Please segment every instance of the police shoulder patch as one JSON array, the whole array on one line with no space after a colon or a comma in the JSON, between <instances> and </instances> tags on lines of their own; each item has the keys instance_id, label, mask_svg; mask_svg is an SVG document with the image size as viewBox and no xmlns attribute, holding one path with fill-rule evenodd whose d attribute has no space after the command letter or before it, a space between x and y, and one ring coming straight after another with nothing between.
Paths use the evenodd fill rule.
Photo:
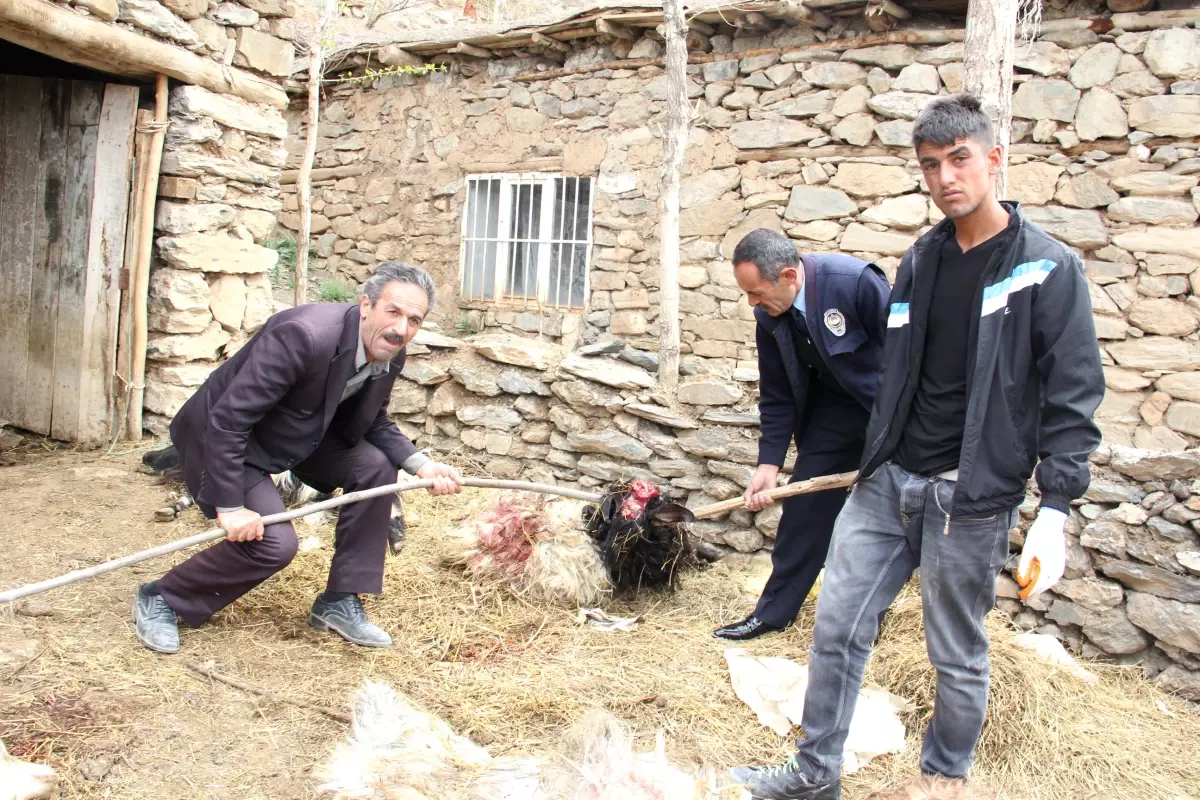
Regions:
<instances>
[{"instance_id":1,"label":"police shoulder patch","mask_svg":"<svg viewBox=\"0 0 1200 800\"><path fill-rule=\"evenodd\" d=\"M846 331L846 323L844 315L837 308L833 308L826 311L824 315L824 323L830 332L839 337L844 335Z\"/></svg>"}]
</instances>

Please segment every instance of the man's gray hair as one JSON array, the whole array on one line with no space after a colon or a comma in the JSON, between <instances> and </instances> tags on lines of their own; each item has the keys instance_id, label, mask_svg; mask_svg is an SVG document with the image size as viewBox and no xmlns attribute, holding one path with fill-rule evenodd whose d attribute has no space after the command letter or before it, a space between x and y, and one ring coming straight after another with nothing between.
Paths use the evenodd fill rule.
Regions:
<instances>
[{"instance_id":1,"label":"man's gray hair","mask_svg":"<svg viewBox=\"0 0 1200 800\"><path fill-rule=\"evenodd\" d=\"M428 310L432 310L435 303L435 286L427 272L419 267L405 262L395 261L387 261L377 265L371 277L364 283L362 291L369 299L372 305L376 303L386 285L394 281L415 285L426 293L428 300Z\"/></svg>"},{"instance_id":2,"label":"man's gray hair","mask_svg":"<svg viewBox=\"0 0 1200 800\"><path fill-rule=\"evenodd\" d=\"M734 266L741 263L753 263L757 268L762 278L776 284L784 267L798 267L801 261L799 253L788 237L772 229L759 228L751 231L742 238L735 248L732 262Z\"/></svg>"},{"instance_id":3,"label":"man's gray hair","mask_svg":"<svg viewBox=\"0 0 1200 800\"><path fill-rule=\"evenodd\" d=\"M954 144L961 139L973 139L987 152L995 145L995 136L990 118L983 109L981 99L966 92L937 98L928 103L915 121L912 137L913 148L918 151L925 142L938 147L946 147Z\"/></svg>"}]
</instances>

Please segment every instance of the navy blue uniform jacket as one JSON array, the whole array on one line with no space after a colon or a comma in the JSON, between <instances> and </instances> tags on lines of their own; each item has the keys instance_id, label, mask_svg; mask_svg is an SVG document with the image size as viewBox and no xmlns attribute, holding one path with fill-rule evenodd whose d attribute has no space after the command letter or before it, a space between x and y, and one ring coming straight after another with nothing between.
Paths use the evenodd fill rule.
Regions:
<instances>
[{"instance_id":1,"label":"navy blue uniform jacket","mask_svg":"<svg viewBox=\"0 0 1200 800\"><path fill-rule=\"evenodd\" d=\"M882 361L887 305L890 288L882 271L875 265L850 256L834 254L802 255L807 324L814 347L839 385L868 412L873 407L876 384ZM760 308L755 308L757 346L760 374L760 421L759 464L783 465L790 439L800 443L811 380L817 379L799 359L793 337L794 328L786 313L774 318ZM844 321L844 331L839 335L826 323L827 317L836 321L835 311Z\"/></svg>"}]
</instances>

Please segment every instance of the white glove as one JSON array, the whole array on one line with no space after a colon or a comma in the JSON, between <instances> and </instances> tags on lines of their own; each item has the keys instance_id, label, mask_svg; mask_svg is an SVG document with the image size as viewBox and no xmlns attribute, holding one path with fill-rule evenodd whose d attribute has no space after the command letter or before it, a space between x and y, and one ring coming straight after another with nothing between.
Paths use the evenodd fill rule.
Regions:
<instances>
[{"instance_id":1,"label":"white glove","mask_svg":"<svg viewBox=\"0 0 1200 800\"><path fill-rule=\"evenodd\" d=\"M1028 530L1015 578L1022 589L1020 596L1025 599L1050 589L1064 575L1066 563L1066 540L1064 530L1067 515L1058 510L1041 507L1035 520Z\"/></svg>"}]
</instances>

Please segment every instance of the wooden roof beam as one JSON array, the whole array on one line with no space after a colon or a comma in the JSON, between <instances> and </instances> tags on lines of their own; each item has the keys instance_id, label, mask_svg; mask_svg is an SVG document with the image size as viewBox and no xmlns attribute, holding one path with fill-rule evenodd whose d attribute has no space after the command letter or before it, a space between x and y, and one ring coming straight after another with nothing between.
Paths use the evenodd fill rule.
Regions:
<instances>
[{"instance_id":1,"label":"wooden roof beam","mask_svg":"<svg viewBox=\"0 0 1200 800\"><path fill-rule=\"evenodd\" d=\"M478 58L489 59L494 55L490 50L463 42L459 42L453 47L446 51L451 54L466 55Z\"/></svg>"},{"instance_id":2,"label":"wooden roof beam","mask_svg":"<svg viewBox=\"0 0 1200 800\"><path fill-rule=\"evenodd\" d=\"M224 67L211 60L174 45L168 44L101 21L97 18L82 16L64 7L40 0L0 0L0 36L19 45L55 58L113 74L144 78L160 74L219 93L233 95L252 102L266 104L278 109L288 108L288 97L280 86L236 67Z\"/></svg>"},{"instance_id":3,"label":"wooden roof beam","mask_svg":"<svg viewBox=\"0 0 1200 800\"><path fill-rule=\"evenodd\" d=\"M546 49L561 53L567 53L571 50L570 46L554 38L542 34L535 31L532 35L532 42L541 46Z\"/></svg>"},{"instance_id":4,"label":"wooden roof beam","mask_svg":"<svg viewBox=\"0 0 1200 800\"><path fill-rule=\"evenodd\" d=\"M781 0L773 11L773 16L793 22L805 24L811 27L826 30L832 27L833 22L826 14L810 8L800 0Z\"/></svg>"},{"instance_id":5,"label":"wooden roof beam","mask_svg":"<svg viewBox=\"0 0 1200 800\"><path fill-rule=\"evenodd\" d=\"M602 17L597 19L595 23L596 29L599 33L606 34L615 38L631 40L636 40L640 36L629 28L623 25L613 22L606 18Z\"/></svg>"}]
</instances>

